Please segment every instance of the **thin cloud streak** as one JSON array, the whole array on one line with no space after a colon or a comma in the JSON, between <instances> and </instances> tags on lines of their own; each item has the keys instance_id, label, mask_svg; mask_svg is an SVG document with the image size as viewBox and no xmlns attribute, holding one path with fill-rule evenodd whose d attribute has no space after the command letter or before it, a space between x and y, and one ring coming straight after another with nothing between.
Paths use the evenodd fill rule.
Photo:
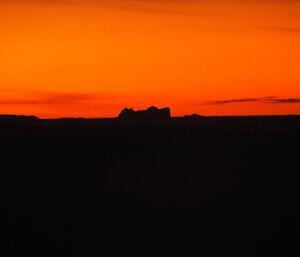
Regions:
<instances>
[{"instance_id":1,"label":"thin cloud streak","mask_svg":"<svg viewBox=\"0 0 300 257\"><path fill-rule=\"evenodd\" d=\"M240 5L239 1L235 0L161 0L0 0L0 4L28 4L37 6L40 5L54 5L79 6L89 6L93 8L109 8L130 11L148 13L157 13L174 14L195 17L217 17L224 19L233 17L232 13L228 13L219 6L226 6L230 5L235 6ZM245 27L271 30L289 33L300 33L300 27L286 26L261 26L251 25L251 23L245 26ZM289 5L297 3L297 1L291 0L273 0L273 4L284 3ZM253 7L257 4L270 4L269 0L253 1ZM295 5L295 9L300 8L300 5Z\"/></svg>"},{"instance_id":2,"label":"thin cloud streak","mask_svg":"<svg viewBox=\"0 0 300 257\"><path fill-rule=\"evenodd\" d=\"M94 101L103 100L104 97L92 95L92 94L70 93L49 93L47 94L37 95L24 98L20 99L6 100L0 100L0 105L71 105L90 102L90 101Z\"/></svg>"},{"instance_id":3,"label":"thin cloud streak","mask_svg":"<svg viewBox=\"0 0 300 257\"><path fill-rule=\"evenodd\" d=\"M239 99L235 99L221 100L213 101L209 101L208 104L217 105L227 104L236 103L254 102L258 102L259 100L260 99L252 98L243 98Z\"/></svg>"},{"instance_id":4,"label":"thin cloud streak","mask_svg":"<svg viewBox=\"0 0 300 257\"><path fill-rule=\"evenodd\" d=\"M269 30L284 32L289 33L300 33L300 27L291 27L293 26L287 27L274 27L270 26L268 27L264 27Z\"/></svg>"},{"instance_id":5,"label":"thin cloud streak","mask_svg":"<svg viewBox=\"0 0 300 257\"><path fill-rule=\"evenodd\" d=\"M223 105L239 103L251 103L256 102L268 104L295 104L300 103L300 98L288 98L268 97L264 97L262 98L248 98L230 99L220 100L210 101L205 104L210 105Z\"/></svg>"},{"instance_id":6,"label":"thin cloud streak","mask_svg":"<svg viewBox=\"0 0 300 257\"><path fill-rule=\"evenodd\" d=\"M289 104L300 103L300 98L285 98L287 99L281 98L273 98L275 99L270 99L269 98L268 103L275 104Z\"/></svg>"}]
</instances>

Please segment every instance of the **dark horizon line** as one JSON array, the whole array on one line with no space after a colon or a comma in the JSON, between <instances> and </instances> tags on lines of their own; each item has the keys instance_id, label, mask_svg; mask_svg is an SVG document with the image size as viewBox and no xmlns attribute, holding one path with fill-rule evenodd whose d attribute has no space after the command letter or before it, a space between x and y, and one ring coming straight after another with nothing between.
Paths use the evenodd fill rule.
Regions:
<instances>
[{"instance_id":1,"label":"dark horizon line","mask_svg":"<svg viewBox=\"0 0 300 257\"><path fill-rule=\"evenodd\" d=\"M0 120L6 119L7 118L11 119L12 118L29 119L34 120L45 121L54 120L52 121L61 120L82 120L86 121L101 120L120 120L118 116L114 117L88 117L90 118L82 117L68 117L46 118L41 118L36 115L8 114L0 114ZM171 116L170 119L182 119L187 118L185 119L192 118L196 119L211 118L249 118L254 117L252 118L259 117L264 118L264 117L268 118L269 117L300 117L300 114L264 114L242 115L202 115L194 113L194 114L187 115L181 116Z\"/></svg>"}]
</instances>

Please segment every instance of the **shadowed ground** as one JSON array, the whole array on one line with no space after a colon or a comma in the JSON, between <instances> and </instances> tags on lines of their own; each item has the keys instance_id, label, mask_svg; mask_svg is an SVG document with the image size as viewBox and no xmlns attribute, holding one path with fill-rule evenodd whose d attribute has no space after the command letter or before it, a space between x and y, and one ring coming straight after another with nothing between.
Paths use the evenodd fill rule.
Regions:
<instances>
[{"instance_id":1,"label":"shadowed ground","mask_svg":"<svg viewBox=\"0 0 300 257\"><path fill-rule=\"evenodd\" d=\"M74 119L54 120L0 120L1 161L1 209L8 216L3 220L1 256L8 256L121 256L128 253L132 256L152 256L159 255L184 256L299 256L299 250L297 236L298 230L295 224L298 214L296 210L299 205L299 168L300 118L296 116L284 117L239 117L207 118L194 117L174 118L164 122L124 122L110 119L102 120L78 120Z\"/></svg>"}]
</instances>

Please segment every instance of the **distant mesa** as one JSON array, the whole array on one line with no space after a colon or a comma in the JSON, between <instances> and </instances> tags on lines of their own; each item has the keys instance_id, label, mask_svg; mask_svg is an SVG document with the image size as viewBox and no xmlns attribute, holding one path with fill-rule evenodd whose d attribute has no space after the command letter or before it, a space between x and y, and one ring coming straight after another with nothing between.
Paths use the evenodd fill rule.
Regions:
<instances>
[{"instance_id":1,"label":"distant mesa","mask_svg":"<svg viewBox=\"0 0 300 257\"><path fill-rule=\"evenodd\" d=\"M0 115L0 121L7 122L14 122L12 123L18 122L16 123L21 122L31 122L38 121L39 119L38 117L34 116L15 115Z\"/></svg>"},{"instance_id":2,"label":"distant mesa","mask_svg":"<svg viewBox=\"0 0 300 257\"><path fill-rule=\"evenodd\" d=\"M149 109L134 111L131 107L130 109L126 108L122 110L118 117L120 120L127 121L162 121L169 120L171 117L171 112L170 108L164 108L160 109L156 107L152 106L148 108Z\"/></svg>"},{"instance_id":3,"label":"distant mesa","mask_svg":"<svg viewBox=\"0 0 300 257\"><path fill-rule=\"evenodd\" d=\"M195 114L189 115L185 115L184 117L185 119L196 120L200 118L203 118L205 116L197 114L193 113Z\"/></svg>"}]
</instances>

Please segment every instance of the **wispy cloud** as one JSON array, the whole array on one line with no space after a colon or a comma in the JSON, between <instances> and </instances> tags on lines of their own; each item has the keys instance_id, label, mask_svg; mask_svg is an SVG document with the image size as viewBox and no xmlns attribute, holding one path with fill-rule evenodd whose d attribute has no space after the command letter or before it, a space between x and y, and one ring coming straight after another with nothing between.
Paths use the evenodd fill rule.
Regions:
<instances>
[{"instance_id":1,"label":"wispy cloud","mask_svg":"<svg viewBox=\"0 0 300 257\"><path fill-rule=\"evenodd\" d=\"M269 30L281 32L292 33L300 33L300 27L292 26L268 26L266 27L262 27Z\"/></svg>"},{"instance_id":2,"label":"wispy cloud","mask_svg":"<svg viewBox=\"0 0 300 257\"><path fill-rule=\"evenodd\" d=\"M73 5L78 3L78 1L70 0L0 0L0 4L25 4L42 5L62 5L64 4Z\"/></svg>"},{"instance_id":3,"label":"wispy cloud","mask_svg":"<svg viewBox=\"0 0 300 257\"><path fill-rule=\"evenodd\" d=\"M253 98L244 98L230 99L216 100L207 102L206 104L213 105L222 105L240 103L247 103L258 102L268 104L295 104L300 103L300 98L281 98L270 96L271 97Z\"/></svg>"},{"instance_id":4,"label":"wispy cloud","mask_svg":"<svg viewBox=\"0 0 300 257\"><path fill-rule=\"evenodd\" d=\"M270 99L266 99L265 102L273 104L289 104L300 103L300 98L268 98Z\"/></svg>"},{"instance_id":5,"label":"wispy cloud","mask_svg":"<svg viewBox=\"0 0 300 257\"><path fill-rule=\"evenodd\" d=\"M209 101L208 104L217 105L227 104L236 103L254 102L256 102L260 100L256 98L241 98L239 99L229 99L223 100Z\"/></svg>"},{"instance_id":6,"label":"wispy cloud","mask_svg":"<svg viewBox=\"0 0 300 257\"><path fill-rule=\"evenodd\" d=\"M89 102L90 101L97 101L103 99L103 97L90 94L74 93L46 93L41 94L36 94L31 96L15 99L0 99L0 105L71 105Z\"/></svg>"}]
</instances>

